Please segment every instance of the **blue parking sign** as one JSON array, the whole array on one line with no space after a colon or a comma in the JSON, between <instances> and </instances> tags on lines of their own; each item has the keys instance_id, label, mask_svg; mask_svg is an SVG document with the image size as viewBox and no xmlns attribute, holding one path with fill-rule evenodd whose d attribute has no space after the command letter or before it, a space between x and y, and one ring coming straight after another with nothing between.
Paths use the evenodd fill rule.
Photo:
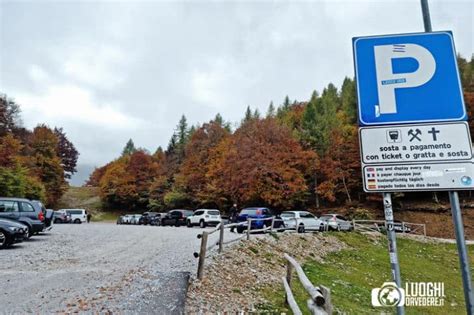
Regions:
<instances>
[{"instance_id":1,"label":"blue parking sign","mask_svg":"<svg viewBox=\"0 0 474 315\"><path fill-rule=\"evenodd\" d=\"M467 120L453 40L452 32L434 32L432 33L421 33L363 37L353 38L354 59L357 87L360 125L375 125Z\"/></svg>"}]
</instances>

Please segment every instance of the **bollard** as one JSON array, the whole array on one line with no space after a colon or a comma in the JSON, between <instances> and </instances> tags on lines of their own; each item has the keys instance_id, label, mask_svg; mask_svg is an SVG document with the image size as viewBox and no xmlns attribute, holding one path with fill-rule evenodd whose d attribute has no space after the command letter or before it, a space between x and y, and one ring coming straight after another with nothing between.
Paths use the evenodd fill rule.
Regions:
<instances>
[{"instance_id":1,"label":"bollard","mask_svg":"<svg viewBox=\"0 0 474 315\"><path fill-rule=\"evenodd\" d=\"M219 248L218 252L221 253L223 252L224 234L224 231L225 227L223 222L222 221L220 225L219 244Z\"/></svg>"},{"instance_id":2,"label":"bollard","mask_svg":"<svg viewBox=\"0 0 474 315\"><path fill-rule=\"evenodd\" d=\"M250 240L250 236L251 222L251 218L246 219L248 220L247 229L247 240Z\"/></svg>"},{"instance_id":3,"label":"bollard","mask_svg":"<svg viewBox=\"0 0 474 315\"><path fill-rule=\"evenodd\" d=\"M204 268L205 259L207 247L208 234L207 232L203 232L202 234L202 238L199 256L198 267L197 279L202 280Z\"/></svg>"}]
</instances>

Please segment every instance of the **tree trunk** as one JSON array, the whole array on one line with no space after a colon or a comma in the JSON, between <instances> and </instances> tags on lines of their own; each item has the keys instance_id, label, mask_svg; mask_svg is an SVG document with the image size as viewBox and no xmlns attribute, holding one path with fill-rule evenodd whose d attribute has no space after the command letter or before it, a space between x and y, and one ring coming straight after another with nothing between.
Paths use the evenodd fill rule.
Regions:
<instances>
[{"instance_id":1,"label":"tree trunk","mask_svg":"<svg viewBox=\"0 0 474 315\"><path fill-rule=\"evenodd\" d=\"M317 179L317 175L316 171L314 177L315 183L314 190L315 194L315 198L316 208L319 209L320 207L319 196L317 190L318 183Z\"/></svg>"},{"instance_id":2,"label":"tree trunk","mask_svg":"<svg viewBox=\"0 0 474 315\"><path fill-rule=\"evenodd\" d=\"M349 201L349 203L352 203L351 197L346 184L345 177L343 174L342 179L344 188L347 195L347 197Z\"/></svg>"}]
</instances>

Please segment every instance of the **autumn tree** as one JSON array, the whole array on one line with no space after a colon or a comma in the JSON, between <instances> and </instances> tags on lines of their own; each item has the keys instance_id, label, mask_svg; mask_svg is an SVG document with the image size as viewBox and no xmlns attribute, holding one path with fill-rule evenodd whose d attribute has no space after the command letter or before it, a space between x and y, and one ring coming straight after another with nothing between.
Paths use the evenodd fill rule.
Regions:
<instances>
[{"instance_id":1,"label":"autumn tree","mask_svg":"<svg viewBox=\"0 0 474 315\"><path fill-rule=\"evenodd\" d=\"M77 172L76 167L79 154L74 145L67 137L65 133L62 128L55 128L53 133L57 136L58 142L56 150L57 154L61 160L61 165L64 171L65 178L70 179L73 174Z\"/></svg>"},{"instance_id":2,"label":"autumn tree","mask_svg":"<svg viewBox=\"0 0 474 315\"><path fill-rule=\"evenodd\" d=\"M21 153L22 145L19 140L17 140L12 134L8 134L0 138L0 167L13 168L20 164L21 157Z\"/></svg>"},{"instance_id":3,"label":"autumn tree","mask_svg":"<svg viewBox=\"0 0 474 315\"><path fill-rule=\"evenodd\" d=\"M305 181L305 173L311 169L316 157L313 152L304 150L292 136L289 129L280 125L273 119L265 119L259 121L255 120L241 126L232 136L220 142L210 156L211 162L207 176L209 180L207 187L208 195L216 200L222 198L229 203L236 202L247 205L256 204L263 204L286 209L304 202L308 193L308 188Z\"/></svg>"},{"instance_id":4,"label":"autumn tree","mask_svg":"<svg viewBox=\"0 0 474 315\"><path fill-rule=\"evenodd\" d=\"M206 188L207 182L206 175L209 171L210 155L212 150L225 138L229 136L229 132L218 122L213 121L207 123L198 129L188 143L185 149L185 158L179 172L177 179L178 184L195 204L211 203L213 202L206 193Z\"/></svg>"},{"instance_id":5,"label":"autumn tree","mask_svg":"<svg viewBox=\"0 0 474 315\"><path fill-rule=\"evenodd\" d=\"M88 186L99 187L100 183L101 180L105 173L106 173L107 169L113 162L110 162L105 165L101 167L96 167L93 172L89 175L89 179L87 180L85 185Z\"/></svg>"},{"instance_id":6,"label":"autumn tree","mask_svg":"<svg viewBox=\"0 0 474 315\"><path fill-rule=\"evenodd\" d=\"M33 131L30 145L31 149L31 167L35 175L39 178L46 188L47 194L46 204L50 206L54 205L64 193L67 188L67 184L64 178L64 170L61 164L61 159L57 156L58 139L53 131L48 127L44 125L38 125Z\"/></svg>"}]
</instances>

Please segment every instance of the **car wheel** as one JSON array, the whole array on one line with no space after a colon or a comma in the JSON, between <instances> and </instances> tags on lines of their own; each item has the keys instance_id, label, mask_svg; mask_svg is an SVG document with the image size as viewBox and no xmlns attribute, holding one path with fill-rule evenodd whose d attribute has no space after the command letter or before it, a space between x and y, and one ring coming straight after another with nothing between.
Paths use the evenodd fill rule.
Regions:
<instances>
[{"instance_id":1,"label":"car wheel","mask_svg":"<svg viewBox=\"0 0 474 315\"><path fill-rule=\"evenodd\" d=\"M74 222L76 224L81 224L81 220L79 219L75 219Z\"/></svg>"},{"instance_id":2,"label":"car wheel","mask_svg":"<svg viewBox=\"0 0 474 315\"><path fill-rule=\"evenodd\" d=\"M54 223L56 224L59 223L59 219L54 219Z\"/></svg>"},{"instance_id":3,"label":"car wheel","mask_svg":"<svg viewBox=\"0 0 474 315\"><path fill-rule=\"evenodd\" d=\"M319 231L322 232L324 231L324 224L321 224L319 228Z\"/></svg>"},{"instance_id":4,"label":"car wheel","mask_svg":"<svg viewBox=\"0 0 474 315\"><path fill-rule=\"evenodd\" d=\"M305 232L305 228L303 224L300 224L298 227L297 232L299 233L303 233Z\"/></svg>"},{"instance_id":5,"label":"car wheel","mask_svg":"<svg viewBox=\"0 0 474 315\"><path fill-rule=\"evenodd\" d=\"M244 230L244 227L240 226L238 226L237 229L237 233L242 234Z\"/></svg>"},{"instance_id":6,"label":"car wheel","mask_svg":"<svg viewBox=\"0 0 474 315\"><path fill-rule=\"evenodd\" d=\"M33 235L33 231L31 226L29 225L27 225L27 232L26 234L28 239Z\"/></svg>"},{"instance_id":7,"label":"car wheel","mask_svg":"<svg viewBox=\"0 0 474 315\"><path fill-rule=\"evenodd\" d=\"M189 221L188 219L186 224L189 229L190 227L191 229L192 225L190 221L190 219Z\"/></svg>"},{"instance_id":8,"label":"car wheel","mask_svg":"<svg viewBox=\"0 0 474 315\"><path fill-rule=\"evenodd\" d=\"M6 234L2 231L0 231L0 248L6 248L8 245L8 239Z\"/></svg>"},{"instance_id":9,"label":"car wheel","mask_svg":"<svg viewBox=\"0 0 474 315\"><path fill-rule=\"evenodd\" d=\"M205 228L206 226L206 224L204 220L201 220L199 224L200 228Z\"/></svg>"}]
</instances>

